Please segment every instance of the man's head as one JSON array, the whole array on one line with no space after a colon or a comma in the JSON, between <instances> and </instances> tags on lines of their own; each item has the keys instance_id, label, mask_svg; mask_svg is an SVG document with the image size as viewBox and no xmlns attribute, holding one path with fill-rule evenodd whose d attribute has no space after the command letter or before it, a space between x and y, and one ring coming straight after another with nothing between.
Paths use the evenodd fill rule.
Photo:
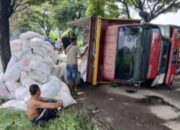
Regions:
<instances>
[{"instance_id":1,"label":"man's head","mask_svg":"<svg viewBox=\"0 0 180 130\"><path fill-rule=\"evenodd\" d=\"M76 36L74 36L71 38L71 42L75 45L77 44L77 40Z\"/></svg>"},{"instance_id":2,"label":"man's head","mask_svg":"<svg viewBox=\"0 0 180 130\"><path fill-rule=\"evenodd\" d=\"M41 97L40 96L41 94L39 86L35 84L32 84L29 89L31 96Z\"/></svg>"}]
</instances>

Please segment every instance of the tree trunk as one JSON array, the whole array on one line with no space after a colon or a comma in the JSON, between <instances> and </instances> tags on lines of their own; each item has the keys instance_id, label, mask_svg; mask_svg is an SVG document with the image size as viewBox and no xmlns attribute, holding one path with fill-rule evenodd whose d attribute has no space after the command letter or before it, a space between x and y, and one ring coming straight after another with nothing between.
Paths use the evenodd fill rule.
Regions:
<instances>
[{"instance_id":1,"label":"tree trunk","mask_svg":"<svg viewBox=\"0 0 180 130\"><path fill-rule=\"evenodd\" d=\"M45 31L47 37L50 37L50 31L48 30Z\"/></svg>"},{"instance_id":2,"label":"tree trunk","mask_svg":"<svg viewBox=\"0 0 180 130\"><path fill-rule=\"evenodd\" d=\"M9 12L8 8L9 10L9 5L11 1L9 0L0 0L0 45L1 59L3 70L3 72L5 72L7 65L11 57L11 54L9 40Z\"/></svg>"},{"instance_id":3,"label":"tree trunk","mask_svg":"<svg viewBox=\"0 0 180 130\"><path fill-rule=\"evenodd\" d=\"M127 18L130 19L131 19L130 12L128 5L125 1L123 2L126 10Z\"/></svg>"}]
</instances>

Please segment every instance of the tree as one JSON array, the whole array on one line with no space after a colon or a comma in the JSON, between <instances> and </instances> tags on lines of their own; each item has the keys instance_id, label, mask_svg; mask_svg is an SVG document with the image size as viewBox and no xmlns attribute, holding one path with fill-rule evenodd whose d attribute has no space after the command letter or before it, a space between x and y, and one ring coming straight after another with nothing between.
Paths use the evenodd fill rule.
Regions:
<instances>
[{"instance_id":1,"label":"tree","mask_svg":"<svg viewBox=\"0 0 180 130\"><path fill-rule=\"evenodd\" d=\"M61 30L63 30L67 29L66 24L66 23L85 16L85 12L86 8L85 2L82 0L63 0L58 3L58 4L59 5L54 8L54 18L56 21L56 23L55 23L57 27Z\"/></svg>"},{"instance_id":2,"label":"tree","mask_svg":"<svg viewBox=\"0 0 180 130\"><path fill-rule=\"evenodd\" d=\"M0 45L1 55L1 59L3 70L3 72L5 72L7 65L11 57L11 54L9 40L9 19L14 12L16 11L20 11L28 7L26 6L29 5L28 8L31 5L36 4L34 5L40 4L46 1L42 0L0 0ZM55 4L56 0L46 0L53 4Z\"/></svg>"},{"instance_id":3,"label":"tree","mask_svg":"<svg viewBox=\"0 0 180 130\"><path fill-rule=\"evenodd\" d=\"M123 14L126 14L128 18L131 18L130 11L129 7L133 7L134 9L139 11L139 15L145 22L149 22L151 21L160 15L164 13L175 11L177 11L180 7L180 1L178 0L117 0L122 4L122 8L121 11L125 13Z\"/></svg>"},{"instance_id":4,"label":"tree","mask_svg":"<svg viewBox=\"0 0 180 130\"><path fill-rule=\"evenodd\" d=\"M86 16L104 16L113 17L117 17L115 18L119 17L120 13L118 6L115 2L117 1L115 0L107 0L109 1L103 0L89 0L88 3L87 9L86 12Z\"/></svg>"},{"instance_id":5,"label":"tree","mask_svg":"<svg viewBox=\"0 0 180 130\"><path fill-rule=\"evenodd\" d=\"M53 11L51 10L52 6L46 3L40 6L41 7L36 7L32 8L31 12L27 13L25 19L25 20L29 26L33 28L34 27L42 29L47 37L49 37L50 33L54 26L54 22Z\"/></svg>"}]
</instances>

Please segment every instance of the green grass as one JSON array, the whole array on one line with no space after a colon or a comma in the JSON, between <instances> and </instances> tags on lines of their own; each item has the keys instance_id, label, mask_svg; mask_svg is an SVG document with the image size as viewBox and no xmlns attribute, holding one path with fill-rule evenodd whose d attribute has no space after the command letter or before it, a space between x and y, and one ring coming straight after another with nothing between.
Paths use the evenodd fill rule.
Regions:
<instances>
[{"instance_id":1,"label":"green grass","mask_svg":"<svg viewBox=\"0 0 180 130\"><path fill-rule=\"evenodd\" d=\"M96 125L93 124L91 120L91 118L88 114L86 110L77 110L73 108L69 108L71 109L64 110L61 112L60 113L60 117L56 119L44 124L43 127L37 126L32 126L30 122L27 118L25 113L23 112L12 110L10 110L0 109L0 130L97 130Z\"/></svg>"}]
</instances>

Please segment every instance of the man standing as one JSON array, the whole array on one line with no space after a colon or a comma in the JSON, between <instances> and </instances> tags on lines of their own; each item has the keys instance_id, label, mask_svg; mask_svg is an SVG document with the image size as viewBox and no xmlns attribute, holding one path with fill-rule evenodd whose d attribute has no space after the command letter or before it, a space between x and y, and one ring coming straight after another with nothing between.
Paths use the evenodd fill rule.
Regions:
<instances>
[{"instance_id":1,"label":"man standing","mask_svg":"<svg viewBox=\"0 0 180 130\"><path fill-rule=\"evenodd\" d=\"M67 64L66 68L67 70L67 78L69 82L69 87L70 89L72 94L76 94L77 95L76 87L76 83L78 72L78 64L77 66L78 59L78 55L79 55L81 59L84 56L88 49L88 48L87 46L85 50L82 54L80 51L78 47L76 46L77 42L77 38L75 36L70 39L69 37L63 37L62 40L65 50L65 52L67 56L67 62L66 60Z\"/></svg>"},{"instance_id":2,"label":"man standing","mask_svg":"<svg viewBox=\"0 0 180 130\"><path fill-rule=\"evenodd\" d=\"M57 117L58 112L57 108L62 107L63 107L63 102L60 100L51 100L45 99L39 96L41 95L41 94L39 86L35 84L31 85L29 90L31 95L31 97L29 101L27 103L27 113L28 117L34 125L40 124L42 122L47 121L49 120Z\"/></svg>"}]
</instances>

